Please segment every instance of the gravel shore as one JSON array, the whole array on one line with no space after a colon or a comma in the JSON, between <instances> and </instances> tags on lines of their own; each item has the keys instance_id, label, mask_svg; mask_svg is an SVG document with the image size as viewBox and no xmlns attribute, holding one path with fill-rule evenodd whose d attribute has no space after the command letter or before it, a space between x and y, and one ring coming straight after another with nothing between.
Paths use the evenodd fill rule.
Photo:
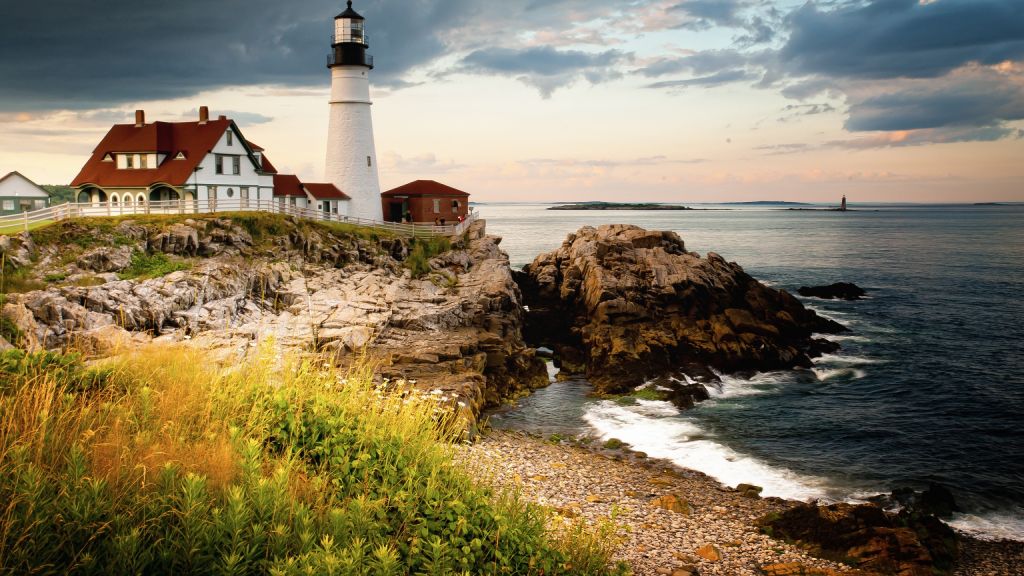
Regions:
<instances>
[{"instance_id":1,"label":"gravel shore","mask_svg":"<svg viewBox=\"0 0 1024 576\"><path fill-rule=\"evenodd\" d=\"M629 563L637 576L654 575L793 576L867 574L844 565L812 557L798 548L761 534L753 523L758 517L787 508L790 504L782 500L749 498L698 472L679 469L664 462L632 458L612 452L592 450L566 443L556 444L518 432L491 431L474 444L458 447L458 458L499 486L519 486L526 498L551 508L568 523L582 518L591 523L610 521L623 540L615 557ZM1023 547L1011 544L966 541L964 566L956 572L957 576L996 576L1024 574Z\"/></svg>"}]
</instances>

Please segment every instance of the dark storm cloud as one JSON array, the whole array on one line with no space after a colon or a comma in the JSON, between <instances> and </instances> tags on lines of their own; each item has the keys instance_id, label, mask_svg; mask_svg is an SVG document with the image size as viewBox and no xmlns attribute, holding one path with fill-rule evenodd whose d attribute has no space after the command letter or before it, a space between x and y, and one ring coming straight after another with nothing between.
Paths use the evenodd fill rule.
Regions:
<instances>
[{"instance_id":1,"label":"dark storm cloud","mask_svg":"<svg viewBox=\"0 0 1024 576\"><path fill-rule=\"evenodd\" d=\"M846 128L851 131L897 131L969 126L978 127L989 127L1024 119L1024 85L1005 81L1000 75L991 73L978 73L926 85L903 89L854 101L850 107Z\"/></svg>"},{"instance_id":2,"label":"dark storm cloud","mask_svg":"<svg viewBox=\"0 0 1024 576\"><path fill-rule=\"evenodd\" d=\"M327 86L326 58L330 48L333 17L344 8L343 0L306 0L298 3L275 0L179 0L175 2L53 0L46 2L5 2L0 28L0 110L91 109L135 101L183 97L205 90L244 85ZM502 2L495 0L357 0L355 7L366 17L372 53L376 56L375 84L398 88L409 85L408 70L454 52L495 45L516 37L508 32L512 23L523 26L522 31L570 26L573 18L602 16L622 6L612 0L562 0Z\"/></svg>"},{"instance_id":3,"label":"dark storm cloud","mask_svg":"<svg viewBox=\"0 0 1024 576\"><path fill-rule=\"evenodd\" d=\"M969 63L992 64L1024 58L1024 3L1019 0L944 0L923 4L916 0L879 0L866 5L857 4L828 11L821 11L815 3L809 3L794 11L788 18L790 35L779 57L793 74L818 74L837 77L879 79L905 77L926 78L938 77Z\"/></svg>"}]
</instances>

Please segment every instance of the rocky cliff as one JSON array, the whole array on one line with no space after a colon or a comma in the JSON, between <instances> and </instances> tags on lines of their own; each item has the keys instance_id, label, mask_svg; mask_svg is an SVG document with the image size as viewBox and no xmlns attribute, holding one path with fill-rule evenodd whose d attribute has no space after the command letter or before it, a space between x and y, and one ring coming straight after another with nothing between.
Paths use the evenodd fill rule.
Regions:
<instances>
[{"instance_id":1,"label":"rocky cliff","mask_svg":"<svg viewBox=\"0 0 1024 576\"><path fill-rule=\"evenodd\" d=\"M842 331L844 327L816 315L787 292L767 287L746 274L740 266L710 252L705 258L686 250L683 240L673 232L649 231L627 225L610 225L597 228L586 227L569 236L558 250L537 257L518 278L529 306L528 341L555 349L564 367L585 373L601 392L623 392L652 378L683 369L688 376L710 375L709 368L725 372L779 369L812 365L810 357L837 346L812 335ZM687 388L699 400L703 387L698 385ZM683 377L665 379L666 383L685 382Z\"/></svg>"},{"instance_id":2,"label":"rocky cliff","mask_svg":"<svg viewBox=\"0 0 1024 576\"><path fill-rule=\"evenodd\" d=\"M383 377L412 384L454 406L469 423L484 408L522 389L547 385L545 365L522 343L522 300L497 237L487 235L481 221L451 247L429 261L429 271L417 279L404 263L416 246L409 239L372 236L363 231L263 215L224 218L107 220L60 223L39 232L0 240L10 270L46 287L7 295L2 315L16 327L19 346L38 349L73 348L99 354L114 353L119 347L153 340L201 346L225 358L245 355L260 342L271 338L282 349L315 349L332 352L342 367L367 354ZM145 265L157 261L155 272Z\"/></svg>"}]
</instances>

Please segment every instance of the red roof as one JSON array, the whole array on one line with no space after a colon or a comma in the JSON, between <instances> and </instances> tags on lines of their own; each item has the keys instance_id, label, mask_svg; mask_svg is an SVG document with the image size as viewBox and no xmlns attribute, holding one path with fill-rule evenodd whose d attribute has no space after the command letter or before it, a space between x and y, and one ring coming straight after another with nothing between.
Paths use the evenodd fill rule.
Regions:
<instances>
[{"instance_id":1,"label":"red roof","mask_svg":"<svg viewBox=\"0 0 1024 576\"><path fill-rule=\"evenodd\" d=\"M231 124L230 120L210 120L205 125L198 122L185 122L177 123L157 122L138 127L133 124L114 125L96 148L91 157L70 185L77 186L92 184L108 187L147 187L158 182L176 186L183 186L193 174L194 170L213 148ZM102 160L108 153L150 153L154 152L166 154L164 161L157 167L146 169L118 169L115 162ZM185 160L176 160L179 153L183 153Z\"/></svg>"},{"instance_id":2,"label":"red roof","mask_svg":"<svg viewBox=\"0 0 1024 576\"><path fill-rule=\"evenodd\" d=\"M294 175L285 175L277 174L273 176L274 186L274 197L300 197L305 198L306 196L301 183L298 177Z\"/></svg>"},{"instance_id":3,"label":"red roof","mask_svg":"<svg viewBox=\"0 0 1024 576\"><path fill-rule=\"evenodd\" d=\"M277 170L269 160L264 152L262 153L260 158L262 167L262 171L268 174L277 174Z\"/></svg>"},{"instance_id":4,"label":"red roof","mask_svg":"<svg viewBox=\"0 0 1024 576\"><path fill-rule=\"evenodd\" d=\"M308 192L315 198L319 200L349 200L352 199L333 184L315 183L304 183L303 185Z\"/></svg>"},{"instance_id":5,"label":"red roof","mask_svg":"<svg viewBox=\"0 0 1024 576\"><path fill-rule=\"evenodd\" d=\"M468 193L459 190L432 180L417 180L386 192L382 193L382 197L410 196L408 197L434 196L451 197L453 196L470 197Z\"/></svg>"}]
</instances>

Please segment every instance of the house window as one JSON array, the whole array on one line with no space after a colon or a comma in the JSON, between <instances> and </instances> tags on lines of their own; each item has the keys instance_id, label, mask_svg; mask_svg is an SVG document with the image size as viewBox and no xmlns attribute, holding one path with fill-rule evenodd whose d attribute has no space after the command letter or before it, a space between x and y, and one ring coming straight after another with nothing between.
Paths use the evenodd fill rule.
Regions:
<instances>
[{"instance_id":1,"label":"house window","mask_svg":"<svg viewBox=\"0 0 1024 576\"><path fill-rule=\"evenodd\" d=\"M372 158L371 156L367 156L367 165L368 167L372 167Z\"/></svg>"},{"instance_id":2,"label":"house window","mask_svg":"<svg viewBox=\"0 0 1024 576\"><path fill-rule=\"evenodd\" d=\"M440 200L438 199L434 199L433 202L433 211L435 214L439 214L441 212L440 207Z\"/></svg>"},{"instance_id":3,"label":"house window","mask_svg":"<svg viewBox=\"0 0 1024 576\"><path fill-rule=\"evenodd\" d=\"M235 156L234 158L233 156L233 174L235 175L239 175L240 173L240 168L241 164L239 156Z\"/></svg>"},{"instance_id":4,"label":"house window","mask_svg":"<svg viewBox=\"0 0 1024 576\"><path fill-rule=\"evenodd\" d=\"M14 206L14 201L12 200L3 200L2 209L5 211L12 211L15 209Z\"/></svg>"},{"instance_id":5,"label":"house window","mask_svg":"<svg viewBox=\"0 0 1024 576\"><path fill-rule=\"evenodd\" d=\"M226 134L227 140L227 145L229 146L233 146L233 132L229 129Z\"/></svg>"},{"instance_id":6,"label":"house window","mask_svg":"<svg viewBox=\"0 0 1024 576\"><path fill-rule=\"evenodd\" d=\"M216 161L215 172L216 174L220 175L224 174L224 156L220 155L216 155L215 163Z\"/></svg>"},{"instance_id":7,"label":"house window","mask_svg":"<svg viewBox=\"0 0 1024 576\"><path fill-rule=\"evenodd\" d=\"M126 156L126 168L129 169L133 169L134 167L134 155L129 154L127 155Z\"/></svg>"}]
</instances>

